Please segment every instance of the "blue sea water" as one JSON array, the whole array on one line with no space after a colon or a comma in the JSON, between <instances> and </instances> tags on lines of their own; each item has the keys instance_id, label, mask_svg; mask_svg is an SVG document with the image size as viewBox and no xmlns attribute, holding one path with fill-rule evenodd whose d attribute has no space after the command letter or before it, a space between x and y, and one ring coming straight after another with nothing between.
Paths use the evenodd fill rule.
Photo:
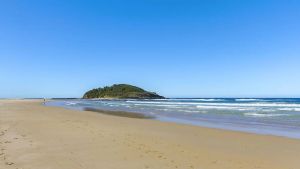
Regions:
<instances>
[{"instance_id":1,"label":"blue sea water","mask_svg":"<svg viewBox=\"0 0 300 169\"><path fill-rule=\"evenodd\" d=\"M61 106L67 108L83 110L86 108L92 108L108 110L114 110L141 113L145 115L152 116L157 120L173 122L215 128L248 132L260 134L264 134L296 138L300 139L300 98L195 98L191 99L155 99L137 100L133 99L119 100L86 100L82 99L66 100L58 100L45 103L48 106Z\"/></svg>"}]
</instances>

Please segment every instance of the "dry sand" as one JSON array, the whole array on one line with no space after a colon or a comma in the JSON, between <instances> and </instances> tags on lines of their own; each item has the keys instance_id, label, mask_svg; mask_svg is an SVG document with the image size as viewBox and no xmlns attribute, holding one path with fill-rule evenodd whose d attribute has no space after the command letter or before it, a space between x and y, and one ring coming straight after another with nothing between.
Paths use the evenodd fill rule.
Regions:
<instances>
[{"instance_id":1,"label":"dry sand","mask_svg":"<svg viewBox=\"0 0 300 169\"><path fill-rule=\"evenodd\" d=\"M236 132L163 122L146 119L139 119L111 116L93 112L68 110L62 108L42 106L42 101L0 100L0 169L144 169L148 168L165 169L277 169L300 169L300 140L271 136L267 136Z\"/></svg>"}]
</instances>

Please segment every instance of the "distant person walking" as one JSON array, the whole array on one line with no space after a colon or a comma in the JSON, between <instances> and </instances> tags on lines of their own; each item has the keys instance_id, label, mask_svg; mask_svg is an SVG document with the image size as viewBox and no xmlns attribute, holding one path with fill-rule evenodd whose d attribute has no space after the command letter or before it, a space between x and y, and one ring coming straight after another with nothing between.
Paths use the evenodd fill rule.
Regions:
<instances>
[{"instance_id":1,"label":"distant person walking","mask_svg":"<svg viewBox=\"0 0 300 169\"><path fill-rule=\"evenodd\" d=\"M45 104L46 100L47 99L43 98L43 104Z\"/></svg>"}]
</instances>

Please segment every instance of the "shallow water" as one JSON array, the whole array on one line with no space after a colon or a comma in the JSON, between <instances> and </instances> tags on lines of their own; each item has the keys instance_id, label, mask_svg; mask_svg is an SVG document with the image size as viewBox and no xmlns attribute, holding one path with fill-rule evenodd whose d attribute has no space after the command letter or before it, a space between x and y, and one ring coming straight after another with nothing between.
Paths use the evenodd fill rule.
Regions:
<instances>
[{"instance_id":1,"label":"shallow water","mask_svg":"<svg viewBox=\"0 0 300 169\"><path fill-rule=\"evenodd\" d=\"M253 98L200 98L196 99L160 99L138 100L131 99L127 100L83 100L79 99L69 100L58 100L45 103L48 106L61 106L67 108L83 110L85 108L92 108L108 110L134 112L141 113L148 116L152 116L159 120L166 121L216 128L249 132L261 134L266 134L296 138L300 138L300 99L262 98L257 99Z\"/></svg>"}]
</instances>

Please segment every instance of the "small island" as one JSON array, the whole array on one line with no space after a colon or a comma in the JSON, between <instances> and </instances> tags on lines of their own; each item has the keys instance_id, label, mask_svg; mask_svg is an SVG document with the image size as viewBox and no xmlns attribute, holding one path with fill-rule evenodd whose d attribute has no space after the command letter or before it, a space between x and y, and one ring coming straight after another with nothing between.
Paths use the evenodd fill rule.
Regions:
<instances>
[{"instance_id":1,"label":"small island","mask_svg":"<svg viewBox=\"0 0 300 169\"><path fill-rule=\"evenodd\" d=\"M115 84L111 86L106 86L102 88L98 88L90 90L84 94L83 98L86 99L103 98L107 98L126 99L162 99L166 97L164 97L159 95L154 92L150 92L138 87L132 85L124 84Z\"/></svg>"}]
</instances>

